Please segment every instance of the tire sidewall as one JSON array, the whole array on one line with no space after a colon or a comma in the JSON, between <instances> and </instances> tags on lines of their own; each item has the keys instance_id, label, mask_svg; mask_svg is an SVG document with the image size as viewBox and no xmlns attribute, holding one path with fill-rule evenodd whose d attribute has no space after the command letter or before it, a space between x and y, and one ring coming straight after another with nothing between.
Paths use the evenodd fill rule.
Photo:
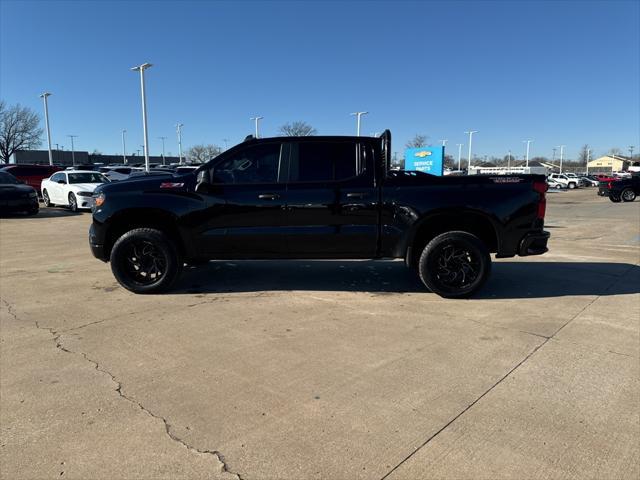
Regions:
<instances>
[{"instance_id":1,"label":"tire sidewall","mask_svg":"<svg viewBox=\"0 0 640 480\"><path fill-rule=\"evenodd\" d=\"M621 198L620 196L610 195L609 196L610 201L614 203L618 203L621 202Z\"/></svg>"},{"instance_id":2,"label":"tire sidewall","mask_svg":"<svg viewBox=\"0 0 640 480\"><path fill-rule=\"evenodd\" d=\"M467 232L459 231L453 231L441 234L432 239L425 247L420 257L418 264L418 273L424 285L434 293L446 298L466 298L471 296L479 290L484 285L491 271L491 259L487 246L477 237ZM451 244L461 245L473 251L480 261L480 273L473 283L463 288L458 288L452 287L442 284L437 277L435 269L432 267L443 248Z\"/></svg>"},{"instance_id":3,"label":"tire sidewall","mask_svg":"<svg viewBox=\"0 0 640 480\"><path fill-rule=\"evenodd\" d=\"M181 271L182 263L179 253L174 244L169 237L159 230L144 228L138 228L125 233L116 241L111 251L110 257L111 269L116 279L123 287L132 292L142 294L150 294L163 292L169 288L174 282ZM163 254L166 264L166 271L162 278L158 281L147 285L137 282L127 274L126 270L123 268L123 264L126 260L125 255L126 249L132 242L143 240L151 243Z\"/></svg>"},{"instance_id":4,"label":"tire sidewall","mask_svg":"<svg viewBox=\"0 0 640 480\"><path fill-rule=\"evenodd\" d=\"M49 195L46 189L44 190L43 191L43 202L46 208L52 206Z\"/></svg>"}]
</instances>

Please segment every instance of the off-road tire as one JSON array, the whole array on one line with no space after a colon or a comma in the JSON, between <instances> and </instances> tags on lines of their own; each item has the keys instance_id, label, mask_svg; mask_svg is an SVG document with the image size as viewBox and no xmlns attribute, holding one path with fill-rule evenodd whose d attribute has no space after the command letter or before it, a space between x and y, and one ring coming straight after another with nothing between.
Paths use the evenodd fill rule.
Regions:
<instances>
[{"instance_id":1,"label":"off-road tire","mask_svg":"<svg viewBox=\"0 0 640 480\"><path fill-rule=\"evenodd\" d=\"M418 264L418 270L419 276L424 285L434 293L446 298L466 298L472 296L484 285L491 271L491 260L489 251L484 242L474 235L463 231L452 231L438 235L427 244L422 252ZM457 269L459 273L455 275L457 279L459 274L465 279L465 267L467 273L474 278L466 284L456 285L446 279L447 273ZM447 251L462 252L458 257L462 260L457 265L450 269L445 259ZM444 268L442 262L446 262ZM475 272L472 276L469 272Z\"/></svg>"},{"instance_id":2,"label":"off-road tire","mask_svg":"<svg viewBox=\"0 0 640 480\"><path fill-rule=\"evenodd\" d=\"M183 261L180 253L174 242L162 231L149 228L137 228L124 233L115 243L111 251L110 257L111 269L117 281L125 288L135 293L142 294L149 294L160 293L169 289L179 276L183 266ZM144 268L150 263L162 270L160 275L154 279L151 273L146 279L142 277ZM143 250L137 258L134 253L140 248L152 250L154 255L147 259ZM140 268L136 269L136 261Z\"/></svg>"}]
</instances>

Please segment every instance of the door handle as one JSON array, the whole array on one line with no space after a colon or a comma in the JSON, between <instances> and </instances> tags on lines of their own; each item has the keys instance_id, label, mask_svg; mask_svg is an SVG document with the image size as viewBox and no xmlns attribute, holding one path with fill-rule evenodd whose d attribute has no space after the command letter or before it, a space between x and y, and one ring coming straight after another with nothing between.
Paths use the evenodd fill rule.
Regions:
<instances>
[{"instance_id":1,"label":"door handle","mask_svg":"<svg viewBox=\"0 0 640 480\"><path fill-rule=\"evenodd\" d=\"M280 195L276 194L259 194L258 197L259 199L264 200L275 200L280 198Z\"/></svg>"},{"instance_id":2,"label":"door handle","mask_svg":"<svg viewBox=\"0 0 640 480\"><path fill-rule=\"evenodd\" d=\"M346 194L347 198L360 198L360 199L364 198L369 195L368 194L363 192L351 192Z\"/></svg>"}]
</instances>

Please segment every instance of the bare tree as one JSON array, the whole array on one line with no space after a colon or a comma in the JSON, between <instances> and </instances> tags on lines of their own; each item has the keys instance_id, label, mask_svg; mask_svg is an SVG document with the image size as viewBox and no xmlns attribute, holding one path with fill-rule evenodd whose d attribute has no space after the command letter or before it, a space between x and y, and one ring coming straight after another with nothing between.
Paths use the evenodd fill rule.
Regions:
<instances>
[{"instance_id":1,"label":"bare tree","mask_svg":"<svg viewBox=\"0 0 640 480\"><path fill-rule=\"evenodd\" d=\"M406 143L406 148L418 148L425 147L428 137L427 135L416 134L413 138Z\"/></svg>"},{"instance_id":2,"label":"bare tree","mask_svg":"<svg viewBox=\"0 0 640 480\"><path fill-rule=\"evenodd\" d=\"M622 151L621 149L617 147L614 147L610 149L608 153L609 155L622 156Z\"/></svg>"},{"instance_id":3,"label":"bare tree","mask_svg":"<svg viewBox=\"0 0 640 480\"><path fill-rule=\"evenodd\" d=\"M585 165L589 156L589 151L590 149L588 144L584 144L581 148L578 155L578 162Z\"/></svg>"},{"instance_id":4,"label":"bare tree","mask_svg":"<svg viewBox=\"0 0 640 480\"><path fill-rule=\"evenodd\" d=\"M221 153L221 148L216 145L210 144L205 145L195 145L190 148L186 153L186 158L193 163L202 163L206 162L215 157Z\"/></svg>"},{"instance_id":5,"label":"bare tree","mask_svg":"<svg viewBox=\"0 0 640 480\"><path fill-rule=\"evenodd\" d=\"M284 125L280 126L278 131L281 136L312 136L317 134L317 130L315 128L303 121L296 121L291 123L285 123Z\"/></svg>"},{"instance_id":6,"label":"bare tree","mask_svg":"<svg viewBox=\"0 0 640 480\"><path fill-rule=\"evenodd\" d=\"M6 101L0 100L0 160L5 163L8 162L12 154L18 150L27 150L37 148L41 143L41 138L43 131L39 126L39 118L37 114L29 108L20 106L20 104L12 106L7 106Z\"/></svg>"}]
</instances>

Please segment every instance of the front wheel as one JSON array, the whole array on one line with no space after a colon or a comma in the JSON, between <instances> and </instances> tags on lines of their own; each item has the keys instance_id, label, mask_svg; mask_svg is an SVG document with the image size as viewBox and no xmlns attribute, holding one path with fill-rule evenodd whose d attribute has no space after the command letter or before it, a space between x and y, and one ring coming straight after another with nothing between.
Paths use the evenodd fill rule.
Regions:
<instances>
[{"instance_id":1,"label":"front wheel","mask_svg":"<svg viewBox=\"0 0 640 480\"><path fill-rule=\"evenodd\" d=\"M135 293L145 294L162 292L170 287L179 275L182 268L183 263L179 253L173 241L163 232L155 229L145 228L139 228L130 231L121 236L113 246L110 257L112 271L117 281L125 288Z\"/></svg>"},{"instance_id":2,"label":"front wheel","mask_svg":"<svg viewBox=\"0 0 640 480\"><path fill-rule=\"evenodd\" d=\"M69 193L68 200L69 209L73 212L78 212L78 206L77 199L74 193Z\"/></svg>"},{"instance_id":3,"label":"front wheel","mask_svg":"<svg viewBox=\"0 0 640 480\"><path fill-rule=\"evenodd\" d=\"M47 190L43 190L42 193L44 206L46 207L50 207L53 206L53 205L50 200L49 194L48 194Z\"/></svg>"},{"instance_id":4,"label":"front wheel","mask_svg":"<svg viewBox=\"0 0 640 480\"><path fill-rule=\"evenodd\" d=\"M421 254L418 265L419 276L425 286L435 293L446 298L466 298L477 292L485 284L491 269L491 261L488 248L477 236L461 231L452 231L437 236L428 243Z\"/></svg>"},{"instance_id":5,"label":"front wheel","mask_svg":"<svg viewBox=\"0 0 640 480\"><path fill-rule=\"evenodd\" d=\"M630 188L627 188L622 191L621 196L621 197L624 202L632 202L635 200L636 196L635 192Z\"/></svg>"}]
</instances>

